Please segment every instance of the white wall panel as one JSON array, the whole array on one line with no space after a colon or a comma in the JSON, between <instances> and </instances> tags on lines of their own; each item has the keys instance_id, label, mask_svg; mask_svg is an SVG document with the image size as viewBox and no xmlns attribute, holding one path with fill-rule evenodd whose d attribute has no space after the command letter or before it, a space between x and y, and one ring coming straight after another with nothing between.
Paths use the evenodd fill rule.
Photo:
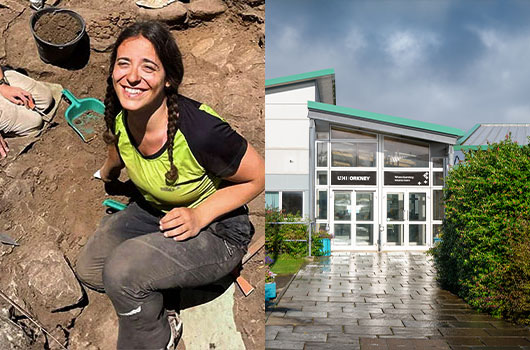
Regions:
<instances>
[{"instance_id":1,"label":"white wall panel","mask_svg":"<svg viewBox=\"0 0 530 350\"><path fill-rule=\"evenodd\" d=\"M308 119L307 100L303 103L297 104L266 104L265 109L266 119Z\"/></svg>"},{"instance_id":2,"label":"white wall panel","mask_svg":"<svg viewBox=\"0 0 530 350\"><path fill-rule=\"evenodd\" d=\"M265 150L265 170L266 174L308 174L309 170L309 150Z\"/></svg>"},{"instance_id":3,"label":"white wall panel","mask_svg":"<svg viewBox=\"0 0 530 350\"><path fill-rule=\"evenodd\" d=\"M282 104L301 103L305 103L309 100L314 101L316 92L315 83L313 82L309 82L307 83L303 83L296 85L290 85L287 87L283 87L266 89L265 104Z\"/></svg>"},{"instance_id":4,"label":"white wall panel","mask_svg":"<svg viewBox=\"0 0 530 350\"><path fill-rule=\"evenodd\" d=\"M265 145L266 149L302 149L307 150L309 147L309 119L304 120L265 120Z\"/></svg>"}]
</instances>

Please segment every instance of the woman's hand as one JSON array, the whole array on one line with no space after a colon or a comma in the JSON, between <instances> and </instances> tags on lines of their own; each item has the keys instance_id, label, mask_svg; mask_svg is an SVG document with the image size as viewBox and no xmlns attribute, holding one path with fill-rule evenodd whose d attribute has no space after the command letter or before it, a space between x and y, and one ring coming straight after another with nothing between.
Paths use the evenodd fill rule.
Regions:
<instances>
[{"instance_id":1,"label":"woman's hand","mask_svg":"<svg viewBox=\"0 0 530 350\"><path fill-rule=\"evenodd\" d=\"M182 207L180 208L175 208L168 212L160 221L160 229L164 234L165 237L172 238L177 241L182 241L197 236L203 226L206 226L200 221L201 216L198 209Z\"/></svg>"},{"instance_id":2,"label":"woman's hand","mask_svg":"<svg viewBox=\"0 0 530 350\"><path fill-rule=\"evenodd\" d=\"M23 105L27 108L33 110L35 106L35 103L31 94L28 92L18 87L6 85L1 85L0 92L1 95L11 102L18 105Z\"/></svg>"}]
</instances>

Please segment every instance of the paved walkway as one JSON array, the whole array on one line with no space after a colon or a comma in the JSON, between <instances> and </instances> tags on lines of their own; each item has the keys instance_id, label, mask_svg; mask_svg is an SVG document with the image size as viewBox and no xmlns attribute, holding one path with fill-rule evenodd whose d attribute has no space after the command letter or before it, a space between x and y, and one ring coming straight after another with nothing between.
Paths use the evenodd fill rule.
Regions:
<instances>
[{"instance_id":1,"label":"paved walkway","mask_svg":"<svg viewBox=\"0 0 530 350\"><path fill-rule=\"evenodd\" d=\"M456 296L439 288L435 279L435 272L428 257L423 253L340 253L308 265L302 269L288 288L277 306L268 316L266 324L266 349L324 349L364 349L530 349L530 329L515 326L511 324L474 311L466 303Z\"/></svg>"}]
</instances>

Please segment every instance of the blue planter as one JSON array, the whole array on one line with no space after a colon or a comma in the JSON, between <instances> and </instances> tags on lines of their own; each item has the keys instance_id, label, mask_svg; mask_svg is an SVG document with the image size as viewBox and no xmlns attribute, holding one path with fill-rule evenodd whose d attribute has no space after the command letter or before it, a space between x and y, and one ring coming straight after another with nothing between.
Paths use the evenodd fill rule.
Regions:
<instances>
[{"instance_id":1,"label":"blue planter","mask_svg":"<svg viewBox=\"0 0 530 350\"><path fill-rule=\"evenodd\" d=\"M321 239L323 245L321 249L320 250L321 255L324 256L330 256L331 254L331 239L327 238L322 238L324 239Z\"/></svg>"},{"instance_id":2,"label":"blue planter","mask_svg":"<svg viewBox=\"0 0 530 350\"><path fill-rule=\"evenodd\" d=\"M265 283L265 301L276 298L276 283L274 282L270 282L272 283Z\"/></svg>"}]
</instances>

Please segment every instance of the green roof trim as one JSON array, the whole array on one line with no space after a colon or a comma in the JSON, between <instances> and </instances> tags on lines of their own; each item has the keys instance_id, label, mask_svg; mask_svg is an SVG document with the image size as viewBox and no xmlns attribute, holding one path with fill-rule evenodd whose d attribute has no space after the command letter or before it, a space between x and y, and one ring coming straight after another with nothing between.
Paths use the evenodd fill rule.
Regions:
<instances>
[{"instance_id":1,"label":"green roof trim","mask_svg":"<svg viewBox=\"0 0 530 350\"><path fill-rule=\"evenodd\" d=\"M396 117L377 113L369 112L351 108L339 106L316 102L308 101L308 108L322 111L342 114L380 122L388 123L430 131L458 136L462 136L466 133L463 130L456 128L444 126L432 123L419 121L400 117Z\"/></svg>"},{"instance_id":2,"label":"green roof trim","mask_svg":"<svg viewBox=\"0 0 530 350\"><path fill-rule=\"evenodd\" d=\"M457 145L461 145L466 140L479 128L481 124L475 124L472 129L471 129L463 136L457 141Z\"/></svg>"},{"instance_id":3,"label":"green roof trim","mask_svg":"<svg viewBox=\"0 0 530 350\"><path fill-rule=\"evenodd\" d=\"M487 145L466 145L464 146L460 145L456 145L454 146L453 147L454 151L459 151L478 150L486 150L491 146Z\"/></svg>"},{"instance_id":4,"label":"green roof trim","mask_svg":"<svg viewBox=\"0 0 530 350\"><path fill-rule=\"evenodd\" d=\"M328 75L333 75L336 73L332 67L331 69L327 69L310 72L281 77L265 80L265 87L282 84L293 83L299 81L313 79Z\"/></svg>"}]
</instances>

